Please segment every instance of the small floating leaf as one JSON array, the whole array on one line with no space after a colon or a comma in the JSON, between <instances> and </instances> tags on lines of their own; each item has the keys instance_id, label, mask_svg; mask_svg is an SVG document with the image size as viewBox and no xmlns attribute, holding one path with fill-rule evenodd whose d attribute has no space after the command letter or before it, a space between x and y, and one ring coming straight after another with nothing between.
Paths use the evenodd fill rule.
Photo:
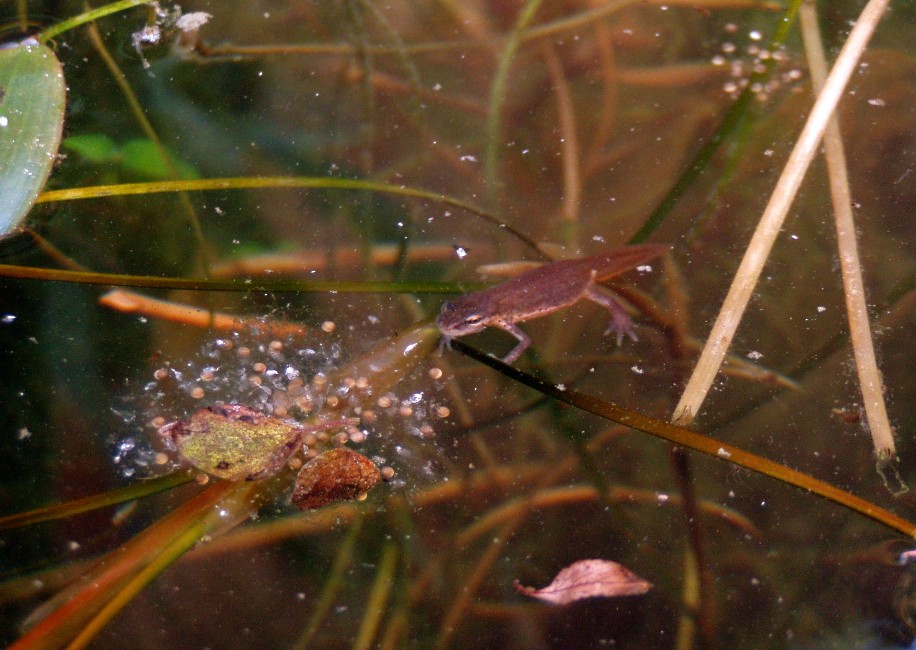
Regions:
<instances>
[{"instance_id":1,"label":"small floating leaf","mask_svg":"<svg viewBox=\"0 0 916 650\"><path fill-rule=\"evenodd\" d=\"M578 561L560 571L549 585L541 589L521 586L516 580L514 588L521 593L553 604L562 605L584 599L596 597L612 597L645 594L652 585L616 562L599 559L590 559Z\"/></svg>"},{"instance_id":2,"label":"small floating leaf","mask_svg":"<svg viewBox=\"0 0 916 650\"><path fill-rule=\"evenodd\" d=\"M63 126L65 102L65 84L60 62L48 47L31 40L0 50L0 235L6 234L18 227L25 218L45 184L57 154Z\"/></svg>"},{"instance_id":3,"label":"small floating leaf","mask_svg":"<svg viewBox=\"0 0 916 650\"><path fill-rule=\"evenodd\" d=\"M269 416L245 406L231 404L214 406L198 410L191 417L168 424L159 429L159 434L172 441L183 458L202 471L224 479L236 481L265 478L280 469L301 444L303 428L298 423Z\"/></svg>"},{"instance_id":4,"label":"small floating leaf","mask_svg":"<svg viewBox=\"0 0 916 650\"><path fill-rule=\"evenodd\" d=\"M374 463L364 456L347 448L339 448L325 452L307 463L302 469L298 477L291 500L302 510L319 508L338 501L351 500L356 498L372 489L380 480L380 472Z\"/></svg>"}]
</instances>

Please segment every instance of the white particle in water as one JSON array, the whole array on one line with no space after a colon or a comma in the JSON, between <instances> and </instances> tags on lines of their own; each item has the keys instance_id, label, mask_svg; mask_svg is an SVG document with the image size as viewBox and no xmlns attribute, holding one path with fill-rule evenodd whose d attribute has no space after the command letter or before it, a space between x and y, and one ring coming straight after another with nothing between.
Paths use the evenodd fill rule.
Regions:
<instances>
[{"instance_id":1,"label":"white particle in water","mask_svg":"<svg viewBox=\"0 0 916 650\"><path fill-rule=\"evenodd\" d=\"M1 319L0 317L0 321L4 324L9 324L14 322L17 318L17 316L13 314L4 314Z\"/></svg>"}]
</instances>

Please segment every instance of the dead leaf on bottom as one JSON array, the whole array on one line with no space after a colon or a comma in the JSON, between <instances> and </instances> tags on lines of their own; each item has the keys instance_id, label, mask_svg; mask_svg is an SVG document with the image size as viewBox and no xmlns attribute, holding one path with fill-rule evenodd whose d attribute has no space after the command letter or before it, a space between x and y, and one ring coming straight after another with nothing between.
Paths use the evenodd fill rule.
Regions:
<instances>
[{"instance_id":1,"label":"dead leaf on bottom","mask_svg":"<svg viewBox=\"0 0 916 650\"><path fill-rule=\"evenodd\" d=\"M300 509L305 510L318 508L335 502L354 499L366 493L378 483L381 477L380 472L374 463L364 456L347 448L339 448L325 452L308 462L302 469L297 478L292 500Z\"/></svg>"},{"instance_id":2,"label":"dead leaf on bottom","mask_svg":"<svg viewBox=\"0 0 916 650\"><path fill-rule=\"evenodd\" d=\"M296 422L273 417L242 405L224 404L200 409L189 417L159 428L159 434L173 443L183 458L202 471L220 478L236 481L261 479L272 474L282 467L301 443L303 427Z\"/></svg>"},{"instance_id":3,"label":"dead leaf on bottom","mask_svg":"<svg viewBox=\"0 0 916 650\"><path fill-rule=\"evenodd\" d=\"M651 588L651 584L616 562L599 559L590 559L578 561L560 571L549 585L541 589L522 586L518 581L514 582L516 590L523 594L554 604L563 605L583 599L598 597L612 597L644 594Z\"/></svg>"}]
</instances>

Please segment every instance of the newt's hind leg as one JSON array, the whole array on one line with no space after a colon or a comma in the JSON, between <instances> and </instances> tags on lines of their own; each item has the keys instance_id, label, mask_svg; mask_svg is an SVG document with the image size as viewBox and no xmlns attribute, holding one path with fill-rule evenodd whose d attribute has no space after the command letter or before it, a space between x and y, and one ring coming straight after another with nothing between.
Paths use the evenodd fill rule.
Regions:
<instances>
[{"instance_id":1,"label":"newt's hind leg","mask_svg":"<svg viewBox=\"0 0 916 650\"><path fill-rule=\"evenodd\" d=\"M611 322L604 334L616 333L616 342L618 346L621 344L623 336L627 335L634 341L639 340L633 328L632 322L626 311L616 299L593 284L584 291L584 297L605 307L611 313Z\"/></svg>"}]
</instances>

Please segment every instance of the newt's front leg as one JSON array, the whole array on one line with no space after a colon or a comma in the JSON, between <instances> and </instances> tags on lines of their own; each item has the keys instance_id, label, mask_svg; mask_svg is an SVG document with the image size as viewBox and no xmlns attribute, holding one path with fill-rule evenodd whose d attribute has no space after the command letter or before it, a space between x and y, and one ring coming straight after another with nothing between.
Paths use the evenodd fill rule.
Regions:
<instances>
[{"instance_id":1,"label":"newt's front leg","mask_svg":"<svg viewBox=\"0 0 916 650\"><path fill-rule=\"evenodd\" d=\"M514 336L518 339L519 343L502 359L504 363L511 364L515 362L530 345L531 341L530 337L514 324L508 321L500 319L494 319L490 324L506 331Z\"/></svg>"}]
</instances>

